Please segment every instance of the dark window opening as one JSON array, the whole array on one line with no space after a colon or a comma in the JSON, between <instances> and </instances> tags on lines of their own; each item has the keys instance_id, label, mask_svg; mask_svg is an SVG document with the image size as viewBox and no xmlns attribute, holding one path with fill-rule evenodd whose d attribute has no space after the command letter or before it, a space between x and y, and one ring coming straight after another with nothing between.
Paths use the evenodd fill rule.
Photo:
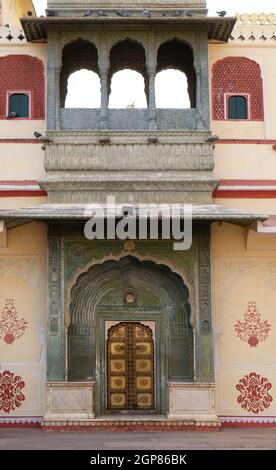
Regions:
<instances>
[{"instance_id":1,"label":"dark window opening","mask_svg":"<svg viewBox=\"0 0 276 470\"><path fill-rule=\"evenodd\" d=\"M17 93L9 96L9 110L8 115L11 117L28 118L29 116L29 96L26 94L21 93Z\"/></svg>"},{"instance_id":2,"label":"dark window opening","mask_svg":"<svg viewBox=\"0 0 276 470\"><path fill-rule=\"evenodd\" d=\"M230 96L228 99L228 116L227 114L228 119L235 119L233 120L244 119L244 120L248 119L248 110L247 101L246 97L242 96Z\"/></svg>"}]
</instances>

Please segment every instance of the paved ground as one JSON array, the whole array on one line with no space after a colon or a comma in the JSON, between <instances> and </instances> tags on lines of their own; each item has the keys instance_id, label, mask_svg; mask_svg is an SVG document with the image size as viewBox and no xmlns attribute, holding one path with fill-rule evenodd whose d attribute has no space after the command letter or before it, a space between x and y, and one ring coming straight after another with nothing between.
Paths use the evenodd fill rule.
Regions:
<instances>
[{"instance_id":1,"label":"paved ground","mask_svg":"<svg viewBox=\"0 0 276 470\"><path fill-rule=\"evenodd\" d=\"M266 449L276 450L276 429L225 429L219 432L204 433L200 432L112 432L101 431L81 432L48 432L37 429L10 429L2 428L0 431L0 450L44 450L52 449L89 450L152 450L159 449L173 450L182 449L189 450L200 449L204 450L221 449L251 449L255 450Z\"/></svg>"}]
</instances>

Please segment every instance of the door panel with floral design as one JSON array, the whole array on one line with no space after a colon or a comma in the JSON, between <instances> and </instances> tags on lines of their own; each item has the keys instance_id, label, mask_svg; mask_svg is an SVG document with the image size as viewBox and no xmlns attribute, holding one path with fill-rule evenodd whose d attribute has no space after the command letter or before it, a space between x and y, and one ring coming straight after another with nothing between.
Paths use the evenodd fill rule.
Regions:
<instances>
[{"instance_id":1,"label":"door panel with floral design","mask_svg":"<svg viewBox=\"0 0 276 470\"><path fill-rule=\"evenodd\" d=\"M117 325L110 328L108 332L107 345L107 409L111 411L122 410L154 411L155 407L154 380L154 345L152 329L138 322L122 322Z\"/></svg>"}]
</instances>

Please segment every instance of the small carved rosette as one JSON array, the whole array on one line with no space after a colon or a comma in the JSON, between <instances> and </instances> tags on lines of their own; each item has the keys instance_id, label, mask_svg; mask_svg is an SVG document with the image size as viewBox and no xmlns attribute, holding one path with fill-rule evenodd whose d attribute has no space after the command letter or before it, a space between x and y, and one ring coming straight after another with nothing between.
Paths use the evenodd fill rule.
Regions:
<instances>
[{"instance_id":1,"label":"small carved rosette","mask_svg":"<svg viewBox=\"0 0 276 470\"><path fill-rule=\"evenodd\" d=\"M257 347L260 341L265 341L271 329L271 324L268 323L268 321L261 321L261 316L256 307L256 302L249 302L247 311L244 316L244 322L238 321L235 325L235 332L238 337L243 341L247 341L251 347Z\"/></svg>"},{"instance_id":2,"label":"small carved rosette","mask_svg":"<svg viewBox=\"0 0 276 470\"><path fill-rule=\"evenodd\" d=\"M28 323L22 316L19 320L17 311L15 307L14 308L14 303L13 299L6 299L6 305L3 310L0 317L0 338L2 338L7 345L12 345L15 340L21 337L24 333L27 327Z\"/></svg>"}]
</instances>

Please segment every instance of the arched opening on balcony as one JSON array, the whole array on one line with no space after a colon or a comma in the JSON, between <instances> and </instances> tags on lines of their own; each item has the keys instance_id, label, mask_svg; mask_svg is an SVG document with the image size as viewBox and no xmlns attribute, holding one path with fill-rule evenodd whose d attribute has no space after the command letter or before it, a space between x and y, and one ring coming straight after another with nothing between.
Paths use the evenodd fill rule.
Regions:
<instances>
[{"instance_id":1,"label":"arched opening on balcony","mask_svg":"<svg viewBox=\"0 0 276 470\"><path fill-rule=\"evenodd\" d=\"M86 102L89 103L93 96L93 102L100 102L99 81L95 75L96 73L99 78L98 57L98 53L96 47L88 41L78 39L78 40L65 46L62 58L62 68L60 76L60 102L61 108L70 107L69 103L77 103L79 98L82 103L84 98L80 98L80 94L82 97L86 94L87 98ZM91 107L89 106L77 106L75 105L71 107ZM68 92L70 92L69 96L67 98ZM75 93L75 96L70 95ZM89 74L91 71L93 75Z\"/></svg>"},{"instance_id":2,"label":"arched opening on balcony","mask_svg":"<svg viewBox=\"0 0 276 470\"><path fill-rule=\"evenodd\" d=\"M182 72L178 70L171 69L167 69L157 73L155 81L156 99L156 108L172 108L176 109L191 108L190 98L188 92L188 81L186 75Z\"/></svg>"},{"instance_id":3,"label":"arched opening on balcony","mask_svg":"<svg viewBox=\"0 0 276 470\"><path fill-rule=\"evenodd\" d=\"M67 93L65 103L65 108L100 108L101 104L101 92L100 79L98 75L94 72L90 71L86 69L83 69L72 73L69 77L67 83Z\"/></svg>"},{"instance_id":4,"label":"arched opening on balcony","mask_svg":"<svg viewBox=\"0 0 276 470\"><path fill-rule=\"evenodd\" d=\"M145 91L145 84L143 76L139 73L134 70L127 69L114 73L112 78L111 85L111 91L109 99L109 108L147 108L147 101Z\"/></svg>"},{"instance_id":5,"label":"arched opening on balcony","mask_svg":"<svg viewBox=\"0 0 276 470\"><path fill-rule=\"evenodd\" d=\"M148 84L145 53L143 46L131 40L127 39L113 46L110 53L110 65L108 81L109 108L147 108Z\"/></svg>"},{"instance_id":6,"label":"arched opening on balcony","mask_svg":"<svg viewBox=\"0 0 276 470\"><path fill-rule=\"evenodd\" d=\"M194 59L193 52L190 46L176 39L174 39L161 45L158 50L157 61L156 92L156 97L157 107L178 108L196 108L196 76L194 66ZM177 103L177 95L178 97L178 106Z\"/></svg>"}]
</instances>

